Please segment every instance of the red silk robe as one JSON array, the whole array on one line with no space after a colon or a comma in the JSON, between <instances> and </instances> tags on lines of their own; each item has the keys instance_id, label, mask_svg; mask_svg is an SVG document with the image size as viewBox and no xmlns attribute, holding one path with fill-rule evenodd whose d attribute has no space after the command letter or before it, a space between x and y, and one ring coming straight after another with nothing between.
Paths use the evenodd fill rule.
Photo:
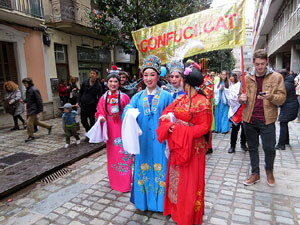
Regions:
<instances>
[{"instance_id":1,"label":"red silk robe","mask_svg":"<svg viewBox=\"0 0 300 225\"><path fill-rule=\"evenodd\" d=\"M167 139L170 152L166 184L163 216L171 215L173 220L181 225L201 224L204 211L204 198L205 166L205 154L208 148L208 143L203 136L211 130L212 119L211 102L205 96L195 93L191 98L192 102L190 106L190 99L188 95L181 95L163 111L162 116L167 114L172 111L176 118L176 122L172 123L169 119L160 119L159 126L157 130L158 141L162 142ZM174 125L173 133L169 133L169 128Z\"/></svg>"}]
</instances>

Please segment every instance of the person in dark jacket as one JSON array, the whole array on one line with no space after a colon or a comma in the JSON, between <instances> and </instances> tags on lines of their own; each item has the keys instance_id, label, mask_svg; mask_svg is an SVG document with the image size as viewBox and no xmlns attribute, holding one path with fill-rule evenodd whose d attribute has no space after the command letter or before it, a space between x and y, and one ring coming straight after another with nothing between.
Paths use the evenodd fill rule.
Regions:
<instances>
[{"instance_id":1,"label":"person in dark jacket","mask_svg":"<svg viewBox=\"0 0 300 225\"><path fill-rule=\"evenodd\" d=\"M297 118L297 115L299 106L296 95L294 85L294 79L293 75L289 74L288 73L286 69L282 69L280 72L284 78L285 85L287 94L286 100L283 105L280 106L280 112L278 120L280 121L280 134L278 144L276 145L276 149L279 150L285 150L285 145L289 145L289 133L288 122L293 120Z\"/></svg>"},{"instance_id":2,"label":"person in dark jacket","mask_svg":"<svg viewBox=\"0 0 300 225\"><path fill-rule=\"evenodd\" d=\"M120 79L120 84L121 84L120 88L121 92L122 92L126 94L127 94L131 99L133 95L137 92L137 88L124 88L124 86L126 86L130 84L129 81L129 76L127 72L123 71L119 71Z\"/></svg>"},{"instance_id":3,"label":"person in dark jacket","mask_svg":"<svg viewBox=\"0 0 300 225\"><path fill-rule=\"evenodd\" d=\"M27 113L27 128L28 138L24 141L27 142L34 140L34 135L33 137L34 129L34 124L45 128L48 129L48 134L52 133L51 132L52 126L46 123L39 121L39 120L37 116L40 112L43 112L43 103L41 95L38 89L34 87L34 86L33 82L31 78L27 77L22 80L22 82L26 88L26 100L25 98Z\"/></svg>"},{"instance_id":4,"label":"person in dark jacket","mask_svg":"<svg viewBox=\"0 0 300 225\"><path fill-rule=\"evenodd\" d=\"M98 75L98 71L94 70L90 70L90 78L82 83L77 100L77 104L76 105L77 107L81 107L81 122L87 132L89 131L91 127L95 124L95 115L98 102L103 93L102 87L100 83L97 79ZM89 123L88 121L89 118Z\"/></svg>"}]
</instances>

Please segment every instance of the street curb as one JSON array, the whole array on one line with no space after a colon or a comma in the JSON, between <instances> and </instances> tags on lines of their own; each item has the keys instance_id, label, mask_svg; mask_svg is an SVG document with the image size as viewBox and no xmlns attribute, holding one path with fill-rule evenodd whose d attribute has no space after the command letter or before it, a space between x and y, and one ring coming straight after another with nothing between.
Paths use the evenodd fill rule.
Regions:
<instances>
[{"instance_id":1,"label":"street curb","mask_svg":"<svg viewBox=\"0 0 300 225\"><path fill-rule=\"evenodd\" d=\"M95 144L83 143L79 145L70 145L68 149L60 148L50 152L33 158L11 167L2 171L0 177L0 199L1 199L14 192L28 185L33 183L38 180L54 172L55 171L72 164L72 163L101 150L106 147L105 143Z\"/></svg>"}]
</instances>

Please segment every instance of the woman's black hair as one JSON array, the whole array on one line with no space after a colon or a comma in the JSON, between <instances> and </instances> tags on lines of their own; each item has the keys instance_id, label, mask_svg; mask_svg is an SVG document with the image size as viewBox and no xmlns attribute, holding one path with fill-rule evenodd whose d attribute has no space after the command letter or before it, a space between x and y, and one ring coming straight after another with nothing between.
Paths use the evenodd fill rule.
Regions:
<instances>
[{"instance_id":1,"label":"woman's black hair","mask_svg":"<svg viewBox=\"0 0 300 225\"><path fill-rule=\"evenodd\" d=\"M237 83L238 81L237 74L236 73L232 73L230 76L234 77L234 82Z\"/></svg>"},{"instance_id":2,"label":"woman's black hair","mask_svg":"<svg viewBox=\"0 0 300 225\"><path fill-rule=\"evenodd\" d=\"M115 78L118 80L120 86L120 77L118 73L112 72L114 73L110 73L107 77L107 82L110 80L108 79ZM121 97L121 92L119 91L118 99L119 113L121 113L121 103L120 99ZM108 94L106 94L105 105L105 109L108 115L109 115L109 113L107 107L107 102Z\"/></svg>"},{"instance_id":3,"label":"woman's black hair","mask_svg":"<svg viewBox=\"0 0 300 225\"><path fill-rule=\"evenodd\" d=\"M182 77L183 77L184 82L183 86L185 90L185 84L189 84L191 90L191 87L194 87L198 93L206 97L206 96L202 91L200 88L200 87L203 83L204 79L202 74L198 67L192 64L194 63L186 63L185 66L185 68L190 67L191 71L187 75L183 73ZM187 122L190 122L193 118L193 114L194 113L190 112L191 116L190 120ZM189 96L190 99L190 103L189 108L191 108L192 101L191 96Z\"/></svg>"}]
</instances>

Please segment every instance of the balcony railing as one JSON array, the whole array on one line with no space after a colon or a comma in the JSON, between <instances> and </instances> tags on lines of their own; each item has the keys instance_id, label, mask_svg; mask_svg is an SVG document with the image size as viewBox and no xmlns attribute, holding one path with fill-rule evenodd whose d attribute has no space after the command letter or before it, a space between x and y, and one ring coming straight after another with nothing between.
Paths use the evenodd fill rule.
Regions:
<instances>
[{"instance_id":1,"label":"balcony railing","mask_svg":"<svg viewBox=\"0 0 300 225\"><path fill-rule=\"evenodd\" d=\"M283 43L295 30L294 30L300 23L300 6L298 6L297 10L294 11L290 17L277 33L275 34L268 44L268 50L271 54L276 51L279 47L281 47Z\"/></svg>"},{"instance_id":2,"label":"balcony railing","mask_svg":"<svg viewBox=\"0 0 300 225\"><path fill-rule=\"evenodd\" d=\"M10 10L18 11L30 16L43 19L44 17L44 11L43 4L43 0L1 0L0 3L0 8L4 8Z\"/></svg>"},{"instance_id":3,"label":"balcony railing","mask_svg":"<svg viewBox=\"0 0 300 225\"><path fill-rule=\"evenodd\" d=\"M50 18L52 23L63 22L67 22L76 23L84 26L91 27L91 23L89 17L89 13L91 10L91 5L85 5L81 3L77 0L52 0L51 5L51 13Z\"/></svg>"}]
</instances>

